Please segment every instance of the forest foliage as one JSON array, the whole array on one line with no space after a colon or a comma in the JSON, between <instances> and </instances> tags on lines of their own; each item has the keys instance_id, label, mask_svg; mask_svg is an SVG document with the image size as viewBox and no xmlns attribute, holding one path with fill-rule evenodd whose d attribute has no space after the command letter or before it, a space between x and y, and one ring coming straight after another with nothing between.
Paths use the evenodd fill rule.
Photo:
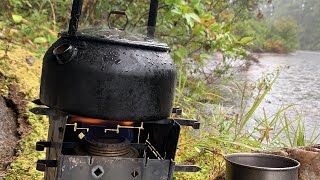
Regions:
<instances>
[{"instance_id":1,"label":"forest foliage","mask_svg":"<svg viewBox=\"0 0 320 180\"><path fill-rule=\"evenodd\" d=\"M240 23L236 24L235 29L235 33L239 36L247 36L255 38L249 46L249 50L256 52L263 52L284 53L293 52L299 49L299 33L301 29L297 23L292 17L288 16L289 17L281 17L277 19L273 20L267 19L250 19Z\"/></svg>"},{"instance_id":2,"label":"forest foliage","mask_svg":"<svg viewBox=\"0 0 320 180\"><path fill-rule=\"evenodd\" d=\"M255 37L255 40L250 48L254 51L263 52L263 51L272 52L291 52L299 49L306 50L314 50L312 51L320 50L320 1L316 0L277 0L268 5L260 5L259 7L261 14L257 18L242 22L235 26L236 33L240 33L240 35L249 35Z\"/></svg>"},{"instance_id":3,"label":"forest foliage","mask_svg":"<svg viewBox=\"0 0 320 180\"><path fill-rule=\"evenodd\" d=\"M307 50L320 50L320 40L319 42L320 36L320 1L318 0L279 0L274 2L274 6L266 8L265 12L269 14L272 13L272 15L270 19L275 20L282 17L289 16L296 21L299 26L300 26L300 30L298 34L298 38L300 43L300 49Z\"/></svg>"},{"instance_id":4,"label":"forest foliage","mask_svg":"<svg viewBox=\"0 0 320 180\"><path fill-rule=\"evenodd\" d=\"M261 7L269 7L271 3L277 3L281 9L285 3L274 2L265 0L233 1L221 0L215 1L205 0L206 1L195 0L187 1L175 0L160 1L159 15L157 31L157 37L163 41L167 42L173 50L173 57L177 63L197 52L202 52L202 55L194 56L194 60L200 63L210 55L215 52L222 52L227 57L241 57L245 56L244 45L247 50L262 52L290 52L299 49L299 37L303 36L300 32L305 32L309 30L299 28L296 17L289 13L286 18L277 11L273 15L274 18L270 18L270 13L267 9ZM72 0L46 0L40 1L18 0L5 0L0 3L0 14L1 26L7 30L5 35L9 36L19 37L21 42L37 47L37 44L41 44L40 48L46 43L49 45L56 41L57 33L63 29L66 29L69 21L70 11ZM129 17L129 30L134 32L145 33L148 13L148 1L114 1L116 0L104 1L97 0L89 1L84 0L83 14L81 21L81 27L92 26L106 26L108 13L114 9L126 11ZM306 40L302 40L302 46L305 48ZM278 22L282 21L290 20L286 23ZM247 46L248 43L252 45Z\"/></svg>"}]
</instances>

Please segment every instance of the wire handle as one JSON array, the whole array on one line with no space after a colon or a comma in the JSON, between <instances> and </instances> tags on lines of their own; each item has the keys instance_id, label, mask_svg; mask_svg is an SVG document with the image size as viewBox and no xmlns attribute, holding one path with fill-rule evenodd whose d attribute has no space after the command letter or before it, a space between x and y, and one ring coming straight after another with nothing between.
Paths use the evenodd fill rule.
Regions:
<instances>
[{"instance_id":1,"label":"wire handle","mask_svg":"<svg viewBox=\"0 0 320 180\"><path fill-rule=\"evenodd\" d=\"M128 24L129 20L128 21L128 17L126 13L127 12L116 10L114 10L110 12L107 19L108 23L108 27L111 29L118 29L124 31L126 28ZM118 28L116 27L111 25L110 19L111 15L120 15L125 16L126 20L126 23L122 26L124 27Z\"/></svg>"},{"instance_id":2,"label":"wire handle","mask_svg":"<svg viewBox=\"0 0 320 180\"><path fill-rule=\"evenodd\" d=\"M73 0L71 15L69 26L68 34L72 36L74 36L78 30L78 26L80 17L82 10L83 0ZM153 38L154 36L155 31L156 23L158 8L158 0L150 0L150 6L148 22L148 26L147 33L148 37ZM126 27L128 23L128 17L125 12L121 11L112 11L109 15L108 19L112 14L116 14L125 15L126 17L127 22L126 23L120 30L124 30ZM109 27L113 28L117 28L112 26L111 26L109 20L108 23Z\"/></svg>"},{"instance_id":3,"label":"wire handle","mask_svg":"<svg viewBox=\"0 0 320 180\"><path fill-rule=\"evenodd\" d=\"M83 0L74 0L73 2L71 14L71 18L70 18L68 34L72 36L75 35L78 29L78 26L80 17L82 10Z\"/></svg>"}]
</instances>

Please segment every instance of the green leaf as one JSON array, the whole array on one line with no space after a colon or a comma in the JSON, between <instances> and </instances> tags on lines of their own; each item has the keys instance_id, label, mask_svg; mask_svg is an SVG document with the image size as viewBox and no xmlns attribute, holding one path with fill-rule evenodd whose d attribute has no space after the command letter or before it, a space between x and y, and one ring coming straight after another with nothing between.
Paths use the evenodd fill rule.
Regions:
<instances>
[{"instance_id":1,"label":"green leaf","mask_svg":"<svg viewBox=\"0 0 320 180\"><path fill-rule=\"evenodd\" d=\"M245 37L241 38L242 39L238 42L241 44L246 44L253 41L255 39L252 37Z\"/></svg>"},{"instance_id":2,"label":"green leaf","mask_svg":"<svg viewBox=\"0 0 320 180\"><path fill-rule=\"evenodd\" d=\"M173 52L172 58L173 58L175 63L177 64L181 64L183 59L186 57L187 57L188 53L187 49L183 47L181 47L179 48Z\"/></svg>"},{"instance_id":3,"label":"green leaf","mask_svg":"<svg viewBox=\"0 0 320 180\"><path fill-rule=\"evenodd\" d=\"M191 18L197 22L200 22L201 21L199 16L197 14L193 13L188 13L188 14Z\"/></svg>"},{"instance_id":4,"label":"green leaf","mask_svg":"<svg viewBox=\"0 0 320 180\"><path fill-rule=\"evenodd\" d=\"M50 45L54 43L57 39L57 37L51 34L50 33L47 37L47 41Z\"/></svg>"},{"instance_id":5,"label":"green leaf","mask_svg":"<svg viewBox=\"0 0 320 180\"><path fill-rule=\"evenodd\" d=\"M188 57L187 56L188 54L188 50L184 47L180 47L180 48L176 50L177 55L182 58Z\"/></svg>"},{"instance_id":6,"label":"green leaf","mask_svg":"<svg viewBox=\"0 0 320 180\"><path fill-rule=\"evenodd\" d=\"M187 13L185 16L187 23L191 28L192 26L193 28L194 24L191 18Z\"/></svg>"},{"instance_id":7,"label":"green leaf","mask_svg":"<svg viewBox=\"0 0 320 180\"><path fill-rule=\"evenodd\" d=\"M200 22L200 20L199 16L194 13L187 13L184 15L188 25L192 27L194 26L194 21L199 22Z\"/></svg>"},{"instance_id":8,"label":"green leaf","mask_svg":"<svg viewBox=\"0 0 320 180\"><path fill-rule=\"evenodd\" d=\"M212 58L213 57L208 54L202 53L204 54L200 54L200 58L203 59L207 59L208 60Z\"/></svg>"},{"instance_id":9,"label":"green leaf","mask_svg":"<svg viewBox=\"0 0 320 180\"><path fill-rule=\"evenodd\" d=\"M170 5L174 4L175 0L165 0L165 2L164 0L165 4Z\"/></svg>"},{"instance_id":10,"label":"green leaf","mask_svg":"<svg viewBox=\"0 0 320 180\"><path fill-rule=\"evenodd\" d=\"M13 13L12 18L15 23L20 23L22 21L23 17L19 15L14 15Z\"/></svg>"},{"instance_id":11,"label":"green leaf","mask_svg":"<svg viewBox=\"0 0 320 180\"><path fill-rule=\"evenodd\" d=\"M46 43L47 42L47 38L42 37L38 37L34 39L34 43L39 44Z\"/></svg>"}]
</instances>

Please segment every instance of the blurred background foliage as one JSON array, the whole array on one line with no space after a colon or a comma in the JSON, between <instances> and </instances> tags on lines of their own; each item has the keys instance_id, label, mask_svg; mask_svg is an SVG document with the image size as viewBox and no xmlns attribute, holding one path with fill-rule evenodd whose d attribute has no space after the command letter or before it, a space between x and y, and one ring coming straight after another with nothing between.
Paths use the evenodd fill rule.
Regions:
<instances>
[{"instance_id":1,"label":"blurred background foliage","mask_svg":"<svg viewBox=\"0 0 320 180\"><path fill-rule=\"evenodd\" d=\"M274 6L266 8L265 12L270 14L272 14L272 20L275 20L283 16L288 16L295 20L297 24L301 27L298 36L300 44L300 49L305 50L320 50L320 44L318 40L320 37L320 18L319 20L320 12L320 1L316 0L282 0L280 1L274 1Z\"/></svg>"}]
</instances>

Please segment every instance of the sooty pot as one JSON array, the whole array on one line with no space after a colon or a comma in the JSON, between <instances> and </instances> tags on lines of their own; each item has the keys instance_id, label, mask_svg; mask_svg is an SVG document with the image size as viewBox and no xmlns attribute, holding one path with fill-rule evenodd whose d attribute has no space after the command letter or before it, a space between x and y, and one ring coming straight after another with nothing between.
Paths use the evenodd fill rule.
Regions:
<instances>
[{"instance_id":1,"label":"sooty pot","mask_svg":"<svg viewBox=\"0 0 320 180\"><path fill-rule=\"evenodd\" d=\"M89 29L78 32L78 20L81 14L82 0L74 0L69 28L69 31L60 34L60 38L49 48L44 57L41 81L40 99L42 103L50 107L76 115L109 120L117 120L146 121L157 120L169 117L171 113L176 81L176 69L169 54L169 49L167 45L153 41L153 36L157 13L157 6L158 2L154 0L151 1L147 36L133 36L124 31L125 27L118 29L111 27L107 29ZM125 13L120 11L112 11L109 15L116 14L125 15Z\"/></svg>"}]
</instances>

